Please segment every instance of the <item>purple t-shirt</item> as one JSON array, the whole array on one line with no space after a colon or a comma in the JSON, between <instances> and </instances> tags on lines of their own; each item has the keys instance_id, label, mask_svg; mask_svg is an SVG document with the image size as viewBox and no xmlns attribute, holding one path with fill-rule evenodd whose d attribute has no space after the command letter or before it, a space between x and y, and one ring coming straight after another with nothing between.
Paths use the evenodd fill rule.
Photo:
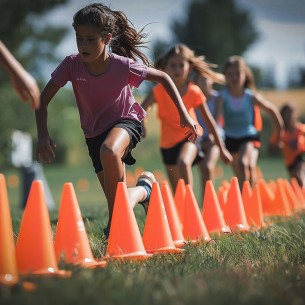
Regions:
<instances>
[{"instance_id":1,"label":"purple t-shirt","mask_svg":"<svg viewBox=\"0 0 305 305\"><path fill-rule=\"evenodd\" d=\"M69 80L72 84L77 104L79 110L81 125L86 138L91 138L100 134L122 119L130 119L139 121L143 120L146 114L144 110L135 100L132 94L130 86L138 87L146 77L147 73L147 67L143 64L125 57L120 56L110 52L110 64L107 70L102 74L98 76L91 75L86 68L84 63L78 54L67 56L54 71L51 75L53 82L60 87L63 87Z\"/></svg>"}]
</instances>

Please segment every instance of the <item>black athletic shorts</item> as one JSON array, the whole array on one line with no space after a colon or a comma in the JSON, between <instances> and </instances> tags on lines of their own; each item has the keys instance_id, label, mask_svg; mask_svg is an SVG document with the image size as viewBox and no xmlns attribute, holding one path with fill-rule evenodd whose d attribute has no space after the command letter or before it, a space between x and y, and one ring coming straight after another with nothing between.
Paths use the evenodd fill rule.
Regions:
<instances>
[{"instance_id":1,"label":"black athletic shorts","mask_svg":"<svg viewBox=\"0 0 305 305\"><path fill-rule=\"evenodd\" d=\"M170 148L165 149L163 148L160 149L162 157L163 163L166 165L176 165L177 163L178 157L182 147L184 143L186 143L188 141L187 139ZM193 163L193 165L197 164L198 162L204 158L204 154L202 150L201 145L198 140L195 143L195 144L197 148L197 155Z\"/></svg>"},{"instance_id":2,"label":"black athletic shorts","mask_svg":"<svg viewBox=\"0 0 305 305\"><path fill-rule=\"evenodd\" d=\"M237 138L225 137L225 144L226 148L230 153L234 153L238 152L241 145L247 142L253 142L255 148L259 148L260 146L260 136L258 135L254 135L256 136L250 136L241 138Z\"/></svg>"},{"instance_id":3,"label":"black athletic shorts","mask_svg":"<svg viewBox=\"0 0 305 305\"><path fill-rule=\"evenodd\" d=\"M91 138L86 138L86 142L88 149L89 155L90 155L95 172L97 173L103 170L100 158L100 149L102 144L105 140L110 131L114 128L122 128L126 130L130 138L130 142L129 151L122 161L128 165L133 165L137 161L133 157L131 153L132 149L136 147L137 143L140 142L141 138L142 130L142 126L141 122L133 120L124 119L124 120L118 122L101 134L95 137Z\"/></svg>"}]
</instances>

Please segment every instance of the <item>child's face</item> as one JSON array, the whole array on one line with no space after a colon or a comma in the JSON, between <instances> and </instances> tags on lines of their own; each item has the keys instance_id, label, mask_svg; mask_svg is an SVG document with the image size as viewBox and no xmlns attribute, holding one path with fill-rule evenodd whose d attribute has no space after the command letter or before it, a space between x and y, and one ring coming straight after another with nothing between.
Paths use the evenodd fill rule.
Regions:
<instances>
[{"instance_id":1,"label":"child's face","mask_svg":"<svg viewBox=\"0 0 305 305\"><path fill-rule=\"evenodd\" d=\"M82 26L77 26L75 30L76 34L76 40L79 53L84 62L88 63L97 60L103 52L108 41L107 39L103 39L100 34L94 26L86 25L80 25Z\"/></svg>"},{"instance_id":2,"label":"child's face","mask_svg":"<svg viewBox=\"0 0 305 305\"><path fill-rule=\"evenodd\" d=\"M176 55L173 55L169 58L164 70L172 79L176 85L183 85L183 84L188 78L188 77L190 70L190 64L184 57L179 54L174 54Z\"/></svg>"},{"instance_id":3,"label":"child's face","mask_svg":"<svg viewBox=\"0 0 305 305\"><path fill-rule=\"evenodd\" d=\"M243 88L246 80L246 74L244 70L238 65L237 64L235 65L230 66L226 69L225 74L226 82L229 87L239 88Z\"/></svg>"}]
</instances>

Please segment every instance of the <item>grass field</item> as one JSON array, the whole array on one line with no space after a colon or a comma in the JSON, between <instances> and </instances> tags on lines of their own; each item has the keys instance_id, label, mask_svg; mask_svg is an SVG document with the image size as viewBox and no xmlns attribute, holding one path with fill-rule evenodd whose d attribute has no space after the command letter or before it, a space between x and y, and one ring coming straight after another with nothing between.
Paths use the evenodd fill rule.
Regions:
<instances>
[{"instance_id":1,"label":"grass field","mask_svg":"<svg viewBox=\"0 0 305 305\"><path fill-rule=\"evenodd\" d=\"M57 279L45 278L33 281L36 285L36 289L28 292L22 288L22 282L13 288L0 287L0 304L14 305L83 304L97 305L101 304L173 304L177 305L188 304L287 304L298 305L305 304L305 214L300 213L288 218L271 218L271 225L264 229L243 234L215 237L215 243L201 244L194 246L186 245L185 253L177 255L158 255L145 262L126 262L110 261L105 269L89 270L71 266L61 266L72 270L71 279ZM54 232L57 221L58 211L63 184L68 181L73 183L80 206L94 256L100 258L105 254L106 246L101 237L103 228L107 221L107 210L104 196L89 162L76 166L58 166L52 165L44 166L44 171L56 204L56 209L50 212L51 224ZM151 120L151 134L134 152L138 166L128 168L130 185L134 183L134 177L143 168L156 172L160 182L166 177L158 149L158 126L155 120ZM8 169L3 172L7 180L14 232L17 237L22 213L20 206L20 172L15 169ZM288 178L281 157L276 158L259 158L259 165L265 179ZM220 162L217 171L216 188L225 180L230 180L232 176L231 169ZM144 213L140 207L136 207L135 212L140 231L143 232L145 221ZM197 170L194 169L195 179L194 192L201 207L201 190Z\"/></svg>"}]
</instances>

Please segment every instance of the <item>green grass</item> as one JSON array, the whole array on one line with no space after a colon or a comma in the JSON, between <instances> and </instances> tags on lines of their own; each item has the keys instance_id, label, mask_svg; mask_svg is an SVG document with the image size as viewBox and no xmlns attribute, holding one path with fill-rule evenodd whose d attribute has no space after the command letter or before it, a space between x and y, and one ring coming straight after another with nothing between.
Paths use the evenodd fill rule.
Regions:
<instances>
[{"instance_id":1,"label":"green grass","mask_svg":"<svg viewBox=\"0 0 305 305\"><path fill-rule=\"evenodd\" d=\"M304 304L305 296L305 214L300 214L290 218L276 218L272 226L262 230L239 235L216 237L216 242L207 245L187 246L184 254L174 255L158 255L145 262L126 262L110 261L106 268L98 270L88 270L70 266L60 266L72 269L72 277L68 279L46 279L32 280L37 286L34 291L25 291L22 287L23 280L15 288L0 287L0 304L35 304L179 304ZM101 239L101 233L107 219L107 211L101 190L96 186L96 178L90 167L85 165L81 167L65 167L49 166L45 167L45 173L56 202L59 204L63 183L70 182L74 184L94 256L101 257L105 254L106 246ZM280 159L260 159L260 165L267 179L275 179L286 175ZM18 201L11 205L14 231L17 236L22 212L18 207ZM89 191L81 192L77 187L77 180L86 178L90 183ZM144 214L139 207L134 210L142 233L144 225ZM230 168L226 167L223 176L214 183L219 186L223 178L229 180L232 175ZM54 232L57 220L57 210L50 213L52 227ZM16 196L16 189L8 188L10 200ZM5 175L17 174L16 170L9 170Z\"/></svg>"},{"instance_id":2,"label":"green grass","mask_svg":"<svg viewBox=\"0 0 305 305\"><path fill-rule=\"evenodd\" d=\"M89 270L72 267L72 277L68 279L51 279L46 278L32 281L37 285L36 290L30 292L23 290L21 284L12 289L4 287L0 288L0 304L46 304L185 304L304 304L305 290L305 215L298 215L289 219L276 219L281 221L263 230L240 235L224 236L217 238L215 243L203 244L195 246L187 246L184 254L174 255L158 255L145 262L126 262L110 261L105 269ZM89 227L96 226L91 223Z\"/></svg>"}]
</instances>

